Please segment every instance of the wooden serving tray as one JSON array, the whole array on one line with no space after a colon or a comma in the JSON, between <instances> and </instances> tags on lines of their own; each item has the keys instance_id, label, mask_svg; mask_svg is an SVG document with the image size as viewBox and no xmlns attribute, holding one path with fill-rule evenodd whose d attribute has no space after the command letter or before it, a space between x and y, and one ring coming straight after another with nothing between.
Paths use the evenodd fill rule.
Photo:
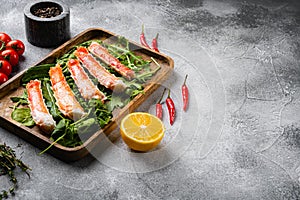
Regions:
<instances>
[{"instance_id":1,"label":"wooden serving tray","mask_svg":"<svg viewBox=\"0 0 300 200\"><path fill-rule=\"evenodd\" d=\"M136 109L159 87L162 82L166 80L171 73L174 67L174 62L170 57L145 48L138 44L132 41L129 41L131 50L136 54L141 56L149 61L151 56L160 64L161 68L144 86L144 94L139 94L123 108L118 111L116 116L115 113L111 122L102 129L96 132L81 145L73 148L66 147L59 144L53 145L47 152L60 159L67 162L81 159L89 153L87 149L91 150L100 142L103 135L109 136L112 131L117 128L117 124L128 112L132 112ZM18 96L22 94L24 89L21 85L21 80L26 70L24 70L12 78L7 82L0 86L0 126L19 136L42 150L48 147L52 142L47 135L41 132L39 128L35 127L31 128L24 126L17 122L11 119L11 115L12 109L8 107L13 106L13 102L9 98L13 96ZM60 57L69 51L74 46L92 39L99 39L104 41L116 40L117 35L101 28L92 28L84 31L54 50L47 56L39 62L34 65L34 66L42 64L55 63L56 58Z\"/></svg>"}]
</instances>

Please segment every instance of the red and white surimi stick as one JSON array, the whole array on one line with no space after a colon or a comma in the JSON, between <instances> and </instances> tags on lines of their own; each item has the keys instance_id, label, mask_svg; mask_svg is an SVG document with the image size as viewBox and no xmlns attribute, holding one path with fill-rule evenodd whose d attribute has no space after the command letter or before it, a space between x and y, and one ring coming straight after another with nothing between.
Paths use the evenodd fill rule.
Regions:
<instances>
[{"instance_id":1,"label":"red and white surimi stick","mask_svg":"<svg viewBox=\"0 0 300 200\"><path fill-rule=\"evenodd\" d=\"M88 48L89 51L96 56L101 59L101 60L112 68L124 77L130 80L131 79L135 77L135 74L133 70L129 68L122 64L119 60L109 53L107 49L102 46L98 43L96 42L92 42Z\"/></svg>"},{"instance_id":2,"label":"red and white surimi stick","mask_svg":"<svg viewBox=\"0 0 300 200\"><path fill-rule=\"evenodd\" d=\"M75 97L75 96L67 82L64 76L61 68L59 64L58 63L55 67L51 67L49 71L50 79L52 85L52 89L54 93L54 96L56 100L56 103L60 111L66 116L74 120L77 120L81 118L85 113L83 109Z\"/></svg>"},{"instance_id":3,"label":"red and white surimi stick","mask_svg":"<svg viewBox=\"0 0 300 200\"><path fill-rule=\"evenodd\" d=\"M87 70L96 78L97 78L99 83L107 88L112 90L116 92L123 92L126 87L126 86L123 81L118 78L109 72L88 52L87 48L83 47L78 47L76 51L74 53L75 55L80 61Z\"/></svg>"},{"instance_id":4,"label":"red and white surimi stick","mask_svg":"<svg viewBox=\"0 0 300 200\"><path fill-rule=\"evenodd\" d=\"M54 129L56 125L56 123L53 119L52 115L49 112L45 104L42 94L41 86L41 82L38 80L31 80L26 86L27 91L28 95L28 99L29 105L31 112L32 117L37 126L42 130L47 133L51 133Z\"/></svg>"},{"instance_id":5,"label":"red and white surimi stick","mask_svg":"<svg viewBox=\"0 0 300 200\"><path fill-rule=\"evenodd\" d=\"M106 97L93 83L88 76L84 70L81 66L79 61L75 59L71 59L67 62L67 66L71 74L71 76L74 80L74 81L78 88L81 94L84 99L89 100L93 98L98 99L100 99L103 103L106 98Z\"/></svg>"}]
</instances>

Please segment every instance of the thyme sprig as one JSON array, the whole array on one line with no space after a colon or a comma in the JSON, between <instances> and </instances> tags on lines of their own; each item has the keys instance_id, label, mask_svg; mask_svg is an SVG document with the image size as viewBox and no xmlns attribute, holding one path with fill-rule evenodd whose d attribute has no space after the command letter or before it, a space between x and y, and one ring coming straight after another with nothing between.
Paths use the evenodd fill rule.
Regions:
<instances>
[{"instance_id":1,"label":"thyme sprig","mask_svg":"<svg viewBox=\"0 0 300 200\"><path fill-rule=\"evenodd\" d=\"M7 198L9 194L14 195L15 189L17 188L17 184L18 182L16 177L14 173L15 168L18 167L30 177L28 170L32 170L31 169L19 159L16 156L15 151L4 143L5 144L0 144L0 176L7 175L9 176L10 180L13 184L8 190L2 190L0 193L0 200L4 199L2 198Z\"/></svg>"}]
</instances>

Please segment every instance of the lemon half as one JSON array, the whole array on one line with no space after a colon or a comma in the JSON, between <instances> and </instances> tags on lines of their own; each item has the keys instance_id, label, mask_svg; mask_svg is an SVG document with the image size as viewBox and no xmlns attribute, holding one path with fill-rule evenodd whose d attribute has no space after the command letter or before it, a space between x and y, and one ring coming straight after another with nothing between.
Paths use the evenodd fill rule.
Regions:
<instances>
[{"instance_id":1,"label":"lemon half","mask_svg":"<svg viewBox=\"0 0 300 200\"><path fill-rule=\"evenodd\" d=\"M160 119L155 116L148 113L142 112L135 112L127 115L122 119L120 127L120 131L122 138L129 148L134 150L143 152L148 151L156 147L161 141L164 135L165 129L163 123Z\"/></svg>"}]
</instances>

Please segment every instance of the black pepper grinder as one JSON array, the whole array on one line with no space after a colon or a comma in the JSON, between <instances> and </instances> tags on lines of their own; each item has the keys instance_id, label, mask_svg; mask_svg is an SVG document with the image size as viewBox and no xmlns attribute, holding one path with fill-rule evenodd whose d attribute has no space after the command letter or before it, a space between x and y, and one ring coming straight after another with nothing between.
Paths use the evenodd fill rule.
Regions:
<instances>
[{"instance_id":1,"label":"black pepper grinder","mask_svg":"<svg viewBox=\"0 0 300 200\"><path fill-rule=\"evenodd\" d=\"M56 47L60 45L69 39L70 39L70 12L68 6L62 2L57 0L46 0L44 1L38 1L32 2L26 5L24 9L25 25L26 37L28 41L32 44L36 46L43 47Z\"/></svg>"}]
</instances>

